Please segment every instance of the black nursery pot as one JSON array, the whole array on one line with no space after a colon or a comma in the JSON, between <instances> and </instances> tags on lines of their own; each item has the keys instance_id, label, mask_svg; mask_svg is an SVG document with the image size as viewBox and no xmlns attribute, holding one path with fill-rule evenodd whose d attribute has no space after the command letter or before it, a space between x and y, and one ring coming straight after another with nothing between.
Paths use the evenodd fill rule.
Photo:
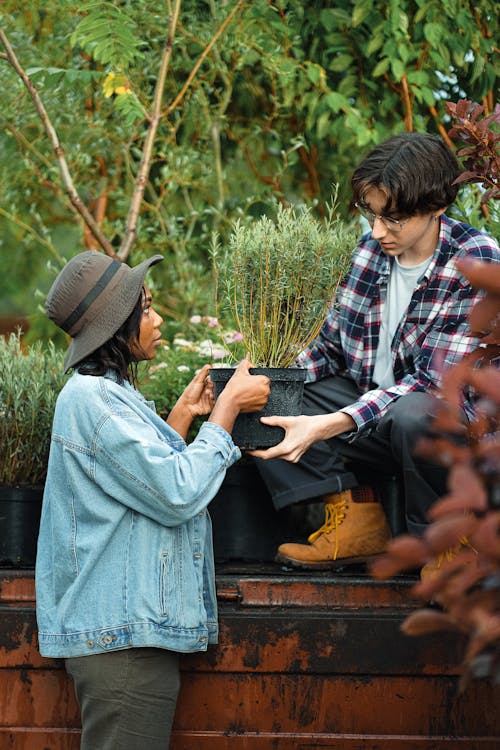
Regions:
<instances>
[{"instance_id":1,"label":"black nursery pot","mask_svg":"<svg viewBox=\"0 0 500 750\"><path fill-rule=\"evenodd\" d=\"M270 397L263 411L241 414L237 418L232 433L234 443L243 450L249 450L272 447L282 441L285 434L284 430L280 427L265 425L260 422L260 416L296 416L301 414L302 402L306 370L299 368L250 368L250 374L264 375L269 376L271 383ZM234 368L213 368L210 372L211 379L214 383L215 396L216 400L234 372Z\"/></svg>"},{"instance_id":2,"label":"black nursery pot","mask_svg":"<svg viewBox=\"0 0 500 750\"><path fill-rule=\"evenodd\" d=\"M13 487L0 485L0 567L31 568L35 565L37 544L43 493L43 486L34 487L30 486Z\"/></svg>"}]
</instances>

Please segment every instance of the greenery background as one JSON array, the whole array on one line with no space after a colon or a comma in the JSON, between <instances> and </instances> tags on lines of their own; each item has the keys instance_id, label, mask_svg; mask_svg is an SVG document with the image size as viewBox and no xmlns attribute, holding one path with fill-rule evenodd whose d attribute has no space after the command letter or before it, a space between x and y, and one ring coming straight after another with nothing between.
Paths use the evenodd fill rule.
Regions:
<instances>
[{"instance_id":1,"label":"greenery background","mask_svg":"<svg viewBox=\"0 0 500 750\"><path fill-rule=\"evenodd\" d=\"M244 221L272 211L274 201L308 205L321 217L337 183L343 216L351 217L349 179L355 165L370 147L402 129L446 134L445 101L467 97L493 111L500 69L498 53L498 2L454 0L365 0L325 2L310 0L182 0L149 178L139 219L138 236L129 260L132 264L158 250L168 258L154 275L162 314L181 325L193 314L214 314L209 255L211 235L216 230L224 241L236 217ZM169 0L124 0L109 2L66 0L24 0L2 0L0 23L24 68L37 87L61 141L77 189L116 248L121 241L146 129L158 68L174 3ZM0 85L3 93L0 128L0 315L30 314L32 336L56 336L56 330L36 310L64 259L95 244L70 205L61 186L58 165L28 93L7 61L0 59ZM470 192L460 208L475 224L486 222ZM191 79L196 62L232 10L232 18Z\"/></svg>"},{"instance_id":2,"label":"greenery background","mask_svg":"<svg viewBox=\"0 0 500 750\"><path fill-rule=\"evenodd\" d=\"M349 178L354 166L371 146L402 130L428 131L449 139L445 101L472 100L493 112L498 93L499 3L492 0L334 0L182 0L180 19L175 32L161 116L131 262L160 250L167 258L154 275L159 307L166 318L164 333L168 344L153 365L144 369L146 392L164 415L198 366L225 356L219 339L230 345L238 331L220 331L213 318L214 304L209 252L214 231L225 241L235 218L243 222L275 211L276 202L306 206L323 218L334 184L338 186L343 217L351 218ZM38 89L61 140L76 187L115 248L120 247L142 150L169 21L180 0L117 0L113 3L69 0L1 0L0 25ZM3 96L0 119L0 315L29 314L31 338L55 337L55 330L37 309L56 273L69 256L96 245L63 191L58 165L29 95L0 50L0 84ZM53 403L63 382L61 354L51 343L28 346L26 357L19 355L24 344L12 336L0 352L0 404L4 461L0 468L3 480L18 481L23 462L44 472ZM455 602L429 589L423 599L437 598L451 613L415 613L413 633L427 632L445 618L472 635L466 666L483 678L498 665L498 631L491 609L498 584L494 574L472 588L473 606L459 594L470 594L472 586L454 586ZM457 204L458 214L499 235L499 202L480 210L481 187L466 185ZM446 500L459 508L459 523L474 516L478 475L461 473L453 488L466 487L468 491ZM480 514L484 532L471 539L492 560L490 522L495 517L484 506ZM489 418L477 421L488 436L496 424L495 404L481 400ZM475 460L470 467L487 469L486 485L494 487L491 461ZM210 43L229 17L230 21L214 45ZM450 525L440 539L449 546ZM436 524L430 554L436 554ZM491 382L496 373L483 372ZM489 440L488 450L499 448Z\"/></svg>"}]
</instances>

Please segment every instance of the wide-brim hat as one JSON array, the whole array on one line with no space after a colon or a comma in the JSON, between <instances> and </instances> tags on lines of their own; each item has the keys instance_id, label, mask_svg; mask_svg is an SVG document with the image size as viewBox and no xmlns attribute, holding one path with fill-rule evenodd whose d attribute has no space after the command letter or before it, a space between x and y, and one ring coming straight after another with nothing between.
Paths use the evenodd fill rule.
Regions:
<instances>
[{"instance_id":1,"label":"wide-brim hat","mask_svg":"<svg viewBox=\"0 0 500 750\"><path fill-rule=\"evenodd\" d=\"M98 251L84 251L72 258L60 272L49 291L45 305L47 316L73 338L65 358L64 365L66 371L82 361L111 338L131 314L140 296L148 269L162 260L163 255L154 255L133 268Z\"/></svg>"}]
</instances>

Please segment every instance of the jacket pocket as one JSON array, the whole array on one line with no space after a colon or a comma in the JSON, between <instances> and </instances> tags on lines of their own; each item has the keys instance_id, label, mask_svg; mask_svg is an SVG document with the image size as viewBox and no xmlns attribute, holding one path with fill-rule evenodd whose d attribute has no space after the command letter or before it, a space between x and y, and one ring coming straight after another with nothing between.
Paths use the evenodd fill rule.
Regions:
<instances>
[{"instance_id":1,"label":"jacket pocket","mask_svg":"<svg viewBox=\"0 0 500 750\"><path fill-rule=\"evenodd\" d=\"M168 553L165 552L160 555L159 598L160 612L163 617L167 617L169 613L169 606L168 608L169 597L168 592L169 584L173 571L171 570L172 566L170 557Z\"/></svg>"},{"instance_id":2,"label":"jacket pocket","mask_svg":"<svg viewBox=\"0 0 500 750\"><path fill-rule=\"evenodd\" d=\"M160 552L159 559L159 608L163 626L182 628L198 628L202 619L203 605L203 561L200 554L193 555L189 544L183 537L183 531L182 527L173 530L174 541L169 548Z\"/></svg>"}]
</instances>

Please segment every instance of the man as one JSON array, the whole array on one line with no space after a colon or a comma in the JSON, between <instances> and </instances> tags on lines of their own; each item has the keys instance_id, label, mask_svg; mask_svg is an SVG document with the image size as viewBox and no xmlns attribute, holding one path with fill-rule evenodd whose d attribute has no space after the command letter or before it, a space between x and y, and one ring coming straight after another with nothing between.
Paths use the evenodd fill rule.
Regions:
<instances>
[{"instance_id":1,"label":"man","mask_svg":"<svg viewBox=\"0 0 500 750\"><path fill-rule=\"evenodd\" d=\"M414 443L430 421L442 372L478 345L468 332L468 314L479 296L455 267L455 259L467 256L491 262L500 262L498 243L485 234L444 214L457 195L458 164L452 152L436 137L413 132L394 136L374 149L353 173L352 186L355 206L371 227L356 249L351 270L320 333L298 362L308 370L303 416L262 418L263 423L282 426L286 432L283 442L271 449L252 452L262 475L277 509L308 500L325 499L326 523L309 537L308 544L282 544L276 560L303 569L321 569L366 560L384 550L391 534L382 507L370 486L360 486L359 478L368 470L376 474L400 474L403 482L407 528L412 533L423 533L428 508L446 491L446 470L414 456ZM470 405L463 401L464 420L471 414Z\"/></svg>"}]
</instances>

